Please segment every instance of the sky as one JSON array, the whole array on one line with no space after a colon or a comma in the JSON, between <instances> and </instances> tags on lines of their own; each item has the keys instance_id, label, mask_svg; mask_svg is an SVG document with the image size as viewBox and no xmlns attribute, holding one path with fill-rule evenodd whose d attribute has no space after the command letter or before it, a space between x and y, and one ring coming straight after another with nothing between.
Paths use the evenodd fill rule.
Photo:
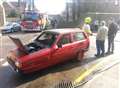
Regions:
<instances>
[{"instance_id":1,"label":"sky","mask_svg":"<svg viewBox=\"0 0 120 88\"><path fill-rule=\"evenodd\" d=\"M36 8L40 10L42 12L44 12L50 14L60 14L63 10L64 12L65 6L65 0L35 0L35 4ZM18 1L16 0L6 0L9 1Z\"/></svg>"}]
</instances>

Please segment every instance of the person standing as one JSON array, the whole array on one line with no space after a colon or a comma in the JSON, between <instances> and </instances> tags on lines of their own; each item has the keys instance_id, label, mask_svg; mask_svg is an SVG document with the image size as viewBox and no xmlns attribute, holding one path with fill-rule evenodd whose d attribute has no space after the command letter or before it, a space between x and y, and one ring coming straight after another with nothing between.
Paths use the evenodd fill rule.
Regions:
<instances>
[{"instance_id":1,"label":"person standing","mask_svg":"<svg viewBox=\"0 0 120 88\"><path fill-rule=\"evenodd\" d=\"M101 21L100 25L100 29L99 27L96 38L96 42L97 54L94 55L97 57L106 55L105 54L105 45L104 45L106 37L107 37L108 30L108 26L107 28L105 21Z\"/></svg>"},{"instance_id":2,"label":"person standing","mask_svg":"<svg viewBox=\"0 0 120 88\"><path fill-rule=\"evenodd\" d=\"M97 19L94 23L94 31L97 32L98 30L99 25L99 21Z\"/></svg>"},{"instance_id":3,"label":"person standing","mask_svg":"<svg viewBox=\"0 0 120 88\"><path fill-rule=\"evenodd\" d=\"M82 29L86 32L88 36L93 34L92 33L89 23L90 24L92 20L90 17L86 17L84 20L84 24Z\"/></svg>"},{"instance_id":4,"label":"person standing","mask_svg":"<svg viewBox=\"0 0 120 88\"><path fill-rule=\"evenodd\" d=\"M118 30L119 30L119 27L117 23L113 21L112 20L109 26L108 35L108 49L106 54L110 54L114 53L114 40Z\"/></svg>"},{"instance_id":5,"label":"person standing","mask_svg":"<svg viewBox=\"0 0 120 88\"><path fill-rule=\"evenodd\" d=\"M57 28L57 20L56 19L52 19L51 22L52 28Z\"/></svg>"}]
</instances>

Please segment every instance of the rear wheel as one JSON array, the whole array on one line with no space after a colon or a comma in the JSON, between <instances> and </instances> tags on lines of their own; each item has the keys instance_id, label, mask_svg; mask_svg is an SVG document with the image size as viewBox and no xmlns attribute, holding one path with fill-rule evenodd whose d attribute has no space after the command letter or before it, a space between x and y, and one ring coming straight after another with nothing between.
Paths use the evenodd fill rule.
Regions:
<instances>
[{"instance_id":1,"label":"rear wheel","mask_svg":"<svg viewBox=\"0 0 120 88\"><path fill-rule=\"evenodd\" d=\"M82 61L83 60L85 51L84 50L80 50L82 51L79 51L77 58L78 61Z\"/></svg>"}]
</instances>

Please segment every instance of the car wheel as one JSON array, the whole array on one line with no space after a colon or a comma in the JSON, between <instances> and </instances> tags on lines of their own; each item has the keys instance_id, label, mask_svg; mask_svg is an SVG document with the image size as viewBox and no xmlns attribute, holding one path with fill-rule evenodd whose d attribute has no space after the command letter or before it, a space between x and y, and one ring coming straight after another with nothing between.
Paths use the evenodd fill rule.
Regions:
<instances>
[{"instance_id":1,"label":"car wheel","mask_svg":"<svg viewBox=\"0 0 120 88\"><path fill-rule=\"evenodd\" d=\"M12 34L14 31L14 29L12 27L11 30Z\"/></svg>"},{"instance_id":2,"label":"car wheel","mask_svg":"<svg viewBox=\"0 0 120 88\"><path fill-rule=\"evenodd\" d=\"M90 47L89 48L89 43L87 47L85 50L86 51L88 51Z\"/></svg>"},{"instance_id":3,"label":"car wheel","mask_svg":"<svg viewBox=\"0 0 120 88\"><path fill-rule=\"evenodd\" d=\"M20 32L21 31L21 27L18 27L17 30L17 32Z\"/></svg>"},{"instance_id":4,"label":"car wheel","mask_svg":"<svg viewBox=\"0 0 120 88\"><path fill-rule=\"evenodd\" d=\"M84 50L80 50L82 51L79 51L77 58L78 61L82 61L83 60L85 51Z\"/></svg>"}]
</instances>

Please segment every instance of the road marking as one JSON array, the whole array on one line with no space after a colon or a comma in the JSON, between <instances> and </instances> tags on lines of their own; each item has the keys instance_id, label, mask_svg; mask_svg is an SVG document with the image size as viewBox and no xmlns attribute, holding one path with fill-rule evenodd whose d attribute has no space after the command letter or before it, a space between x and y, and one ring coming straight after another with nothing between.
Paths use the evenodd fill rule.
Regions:
<instances>
[{"instance_id":1,"label":"road marking","mask_svg":"<svg viewBox=\"0 0 120 88\"><path fill-rule=\"evenodd\" d=\"M0 66L8 66L9 65L5 58L0 58Z\"/></svg>"},{"instance_id":2,"label":"road marking","mask_svg":"<svg viewBox=\"0 0 120 88\"><path fill-rule=\"evenodd\" d=\"M9 65L8 62L6 62L1 65L4 66L4 67Z\"/></svg>"},{"instance_id":3,"label":"road marking","mask_svg":"<svg viewBox=\"0 0 120 88\"><path fill-rule=\"evenodd\" d=\"M5 59L4 58L0 58L0 62L3 62Z\"/></svg>"},{"instance_id":4,"label":"road marking","mask_svg":"<svg viewBox=\"0 0 120 88\"><path fill-rule=\"evenodd\" d=\"M96 64L91 67L86 71L82 73L83 74L79 76L81 77L78 77L76 80L75 78L74 84L75 84L79 83L91 73L102 63L98 63L100 64Z\"/></svg>"},{"instance_id":5,"label":"road marking","mask_svg":"<svg viewBox=\"0 0 120 88\"><path fill-rule=\"evenodd\" d=\"M96 64L95 64L89 68L84 72L81 74L83 75L81 75L76 79L75 79L73 83L76 85L79 83L80 83L87 77L94 71L98 69L96 68L103 68L102 64L103 66L105 62L109 60L107 59L105 60L100 62ZM111 66L112 65L116 63L119 63L120 61L119 59L113 62L108 65L106 65L104 69ZM114 58L113 57L113 59L114 59Z\"/></svg>"}]
</instances>

